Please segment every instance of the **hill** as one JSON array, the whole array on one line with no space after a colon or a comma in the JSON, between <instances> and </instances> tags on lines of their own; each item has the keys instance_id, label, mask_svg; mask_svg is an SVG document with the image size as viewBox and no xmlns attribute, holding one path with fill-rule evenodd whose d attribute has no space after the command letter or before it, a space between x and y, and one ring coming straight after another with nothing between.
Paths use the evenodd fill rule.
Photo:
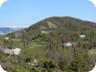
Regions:
<instances>
[{"instance_id":1,"label":"hill","mask_svg":"<svg viewBox=\"0 0 96 72\"><path fill-rule=\"evenodd\" d=\"M96 23L91 22L82 20L76 18L68 17L51 17L46 19L45 19L31 26L30 26L28 30L84 30L93 29L91 28L95 29L96 27Z\"/></svg>"},{"instance_id":2,"label":"hill","mask_svg":"<svg viewBox=\"0 0 96 72\"><path fill-rule=\"evenodd\" d=\"M2 37L0 37L0 58L1 58L0 62L3 63L6 68L9 72L18 72L18 71L22 72L26 71L27 72L65 72L89 72L92 68L95 65L92 63L96 62L96 23L82 20L76 18L68 17L50 17L34 24L28 28L11 33L6 35ZM10 51L17 49L19 48L20 50L20 55L19 53L17 57L13 52L10 56ZM7 53L6 51L7 48Z\"/></svg>"},{"instance_id":3,"label":"hill","mask_svg":"<svg viewBox=\"0 0 96 72\"><path fill-rule=\"evenodd\" d=\"M6 34L12 31L14 29L7 27L2 27L1 26L0 31L2 34Z\"/></svg>"},{"instance_id":4,"label":"hill","mask_svg":"<svg viewBox=\"0 0 96 72\"><path fill-rule=\"evenodd\" d=\"M22 27L15 27L17 28L9 27L0 27L0 35L5 35L9 33L16 32L14 31L25 29Z\"/></svg>"},{"instance_id":5,"label":"hill","mask_svg":"<svg viewBox=\"0 0 96 72\"><path fill-rule=\"evenodd\" d=\"M13 36L20 37L24 34L26 36L27 35L32 36L37 35L41 33L42 34L48 34L49 32L58 31L79 31L92 30L96 30L96 23L88 21L81 20L76 18L70 17L52 17L45 19L36 23L37 24L34 24L28 28L24 29L25 30L18 31L12 34Z\"/></svg>"}]
</instances>

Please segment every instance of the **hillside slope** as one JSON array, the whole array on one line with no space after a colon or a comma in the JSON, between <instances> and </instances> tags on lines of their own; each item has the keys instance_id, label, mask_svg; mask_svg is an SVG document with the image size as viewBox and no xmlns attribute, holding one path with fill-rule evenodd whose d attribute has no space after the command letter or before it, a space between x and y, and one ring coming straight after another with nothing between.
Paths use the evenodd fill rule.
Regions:
<instances>
[{"instance_id":1,"label":"hillside slope","mask_svg":"<svg viewBox=\"0 0 96 72\"><path fill-rule=\"evenodd\" d=\"M1 62L7 67L8 71L9 72L18 72L18 70L21 72L26 70L26 72L36 71L36 72L40 71L41 72L78 72L89 72L94 66L94 62L96 62L96 23L91 22L82 20L76 18L68 17L52 17L43 20L33 25L28 28L18 31L11 33L0 38L0 41L1 49L7 48L9 49L20 48L21 50L20 56L19 54L18 56L2 53L4 52L0 52L1 54L0 53ZM35 63L34 65L34 61L35 59ZM7 37L7 41L6 39ZM36 62L37 60L37 64Z\"/></svg>"},{"instance_id":2,"label":"hillside slope","mask_svg":"<svg viewBox=\"0 0 96 72\"><path fill-rule=\"evenodd\" d=\"M84 21L76 18L68 17L51 17L46 19L45 19L35 24L30 27L29 26L29 30L39 30L44 29L48 30L52 29L57 30L82 30L91 29L95 29L96 27L96 23L91 22L87 21Z\"/></svg>"},{"instance_id":3,"label":"hillside slope","mask_svg":"<svg viewBox=\"0 0 96 72\"><path fill-rule=\"evenodd\" d=\"M77 31L92 30L96 30L96 23L82 20L76 18L68 17L52 17L48 18L36 23L37 24L34 24L28 28L24 29L25 30L18 31L12 34L13 35L16 37L22 37L20 36L24 35L27 36L25 35L33 36L37 35L41 33L46 34L50 32L57 31Z\"/></svg>"}]
</instances>

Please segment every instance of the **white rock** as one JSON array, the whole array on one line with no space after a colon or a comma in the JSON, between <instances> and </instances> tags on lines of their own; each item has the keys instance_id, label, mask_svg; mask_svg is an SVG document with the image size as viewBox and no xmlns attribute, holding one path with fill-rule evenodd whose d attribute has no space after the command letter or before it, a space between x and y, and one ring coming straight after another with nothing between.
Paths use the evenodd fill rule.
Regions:
<instances>
[{"instance_id":1,"label":"white rock","mask_svg":"<svg viewBox=\"0 0 96 72\"><path fill-rule=\"evenodd\" d=\"M70 47L72 46L72 43L70 42L68 42L63 44L65 45L63 46Z\"/></svg>"},{"instance_id":2,"label":"white rock","mask_svg":"<svg viewBox=\"0 0 96 72\"><path fill-rule=\"evenodd\" d=\"M4 70L1 66L0 64L0 72L8 72Z\"/></svg>"},{"instance_id":3,"label":"white rock","mask_svg":"<svg viewBox=\"0 0 96 72\"><path fill-rule=\"evenodd\" d=\"M9 39L9 37L5 37L5 40L8 41Z\"/></svg>"},{"instance_id":4,"label":"white rock","mask_svg":"<svg viewBox=\"0 0 96 72\"><path fill-rule=\"evenodd\" d=\"M80 34L80 38L84 39L85 37L86 39L86 35L82 34L81 36Z\"/></svg>"},{"instance_id":5,"label":"white rock","mask_svg":"<svg viewBox=\"0 0 96 72\"><path fill-rule=\"evenodd\" d=\"M3 52L7 54L11 54L12 56L13 53L11 49L4 49Z\"/></svg>"},{"instance_id":6,"label":"white rock","mask_svg":"<svg viewBox=\"0 0 96 72\"><path fill-rule=\"evenodd\" d=\"M78 44L74 42L67 42L63 44L64 46L68 47L72 47L72 45L76 46Z\"/></svg>"},{"instance_id":7,"label":"white rock","mask_svg":"<svg viewBox=\"0 0 96 72\"><path fill-rule=\"evenodd\" d=\"M11 55L14 54L15 55L19 55L21 53L21 49L20 48L17 48L13 49L4 49L3 52Z\"/></svg>"},{"instance_id":8,"label":"white rock","mask_svg":"<svg viewBox=\"0 0 96 72\"><path fill-rule=\"evenodd\" d=\"M12 49L13 54L18 55L21 53L21 49L19 48L14 48L16 49Z\"/></svg>"},{"instance_id":9,"label":"white rock","mask_svg":"<svg viewBox=\"0 0 96 72\"><path fill-rule=\"evenodd\" d=\"M37 63L38 62L35 58L34 61L34 63Z\"/></svg>"}]
</instances>

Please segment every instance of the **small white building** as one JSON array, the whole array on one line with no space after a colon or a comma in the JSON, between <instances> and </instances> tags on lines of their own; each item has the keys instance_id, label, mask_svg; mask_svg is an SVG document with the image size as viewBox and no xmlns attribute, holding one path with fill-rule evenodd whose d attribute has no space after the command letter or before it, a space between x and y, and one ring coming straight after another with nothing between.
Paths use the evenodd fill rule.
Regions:
<instances>
[{"instance_id":1,"label":"small white building","mask_svg":"<svg viewBox=\"0 0 96 72\"><path fill-rule=\"evenodd\" d=\"M83 35L79 35L81 36L79 37L83 39L87 37L86 36L85 34L81 34Z\"/></svg>"},{"instance_id":2,"label":"small white building","mask_svg":"<svg viewBox=\"0 0 96 72\"><path fill-rule=\"evenodd\" d=\"M89 71L90 72L96 72L96 63L95 66L93 70Z\"/></svg>"},{"instance_id":3,"label":"small white building","mask_svg":"<svg viewBox=\"0 0 96 72\"><path fill-rule=\"evenodd\" d=\"M0 72L8 72L4 70L0 64Z\"/></svg>"}]
</instances>

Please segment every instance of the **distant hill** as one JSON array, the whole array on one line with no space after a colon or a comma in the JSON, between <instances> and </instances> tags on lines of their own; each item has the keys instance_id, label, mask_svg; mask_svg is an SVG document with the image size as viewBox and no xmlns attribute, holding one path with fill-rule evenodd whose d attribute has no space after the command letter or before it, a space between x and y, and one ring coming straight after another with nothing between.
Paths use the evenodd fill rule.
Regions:
<instances>
[{"instance_id":1,"label":"distant hill","mask_svg":"<svg viewBox=\"0 0 96 72\"><path fill-rule=\"evenodd\" d=\"M7 27L0 27L0 35L4 35L18 30L25 29L23 27L19 28L15 28Z\"/></svg>"}]
</instances>

